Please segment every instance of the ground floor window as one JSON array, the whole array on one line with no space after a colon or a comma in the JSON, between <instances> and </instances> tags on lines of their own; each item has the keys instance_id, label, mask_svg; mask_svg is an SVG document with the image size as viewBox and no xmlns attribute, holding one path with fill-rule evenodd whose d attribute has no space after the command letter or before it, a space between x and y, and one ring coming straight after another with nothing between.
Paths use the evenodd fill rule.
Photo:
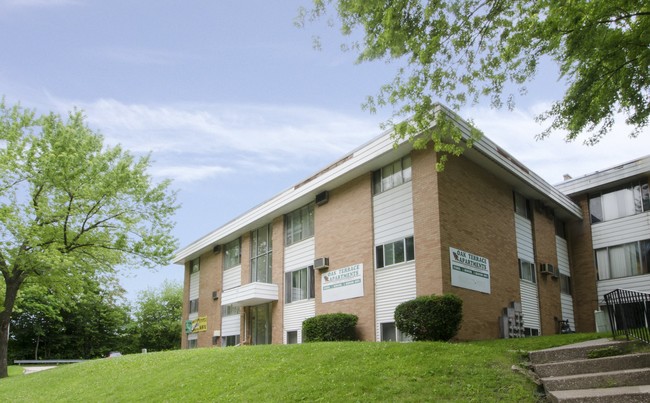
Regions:
<instances>
[{"instance_id":1,"label":"ground floor window","mask_svg":"<svg viewBox=\"0 0 650 403\"><path fill-rule=\"evenodd\" d=\"M314 267L310 266L305 268L285 273L285 303L289 303L301 300L311 299L315 298L315 284Z\"/></svg>"},{"instance_id":2,"label":"ground floor window","mask_svg":"<svg viewBox=\"0 0 650 403\"><path fill-rule=\"evenodd\" d=\"M524 327L524 336L528 337L533 336L539 336L539 329L535 328Z\"/></svg>"},{"instance_id":3,"label":"ground floor window","mask_svg":"<svg viewBox=\"0 0 650 403\"><path fill-rule=\"evenodd\" d=\"M414 252L414 237L408 237L403 239L385 244L376 246L376 262L377 268L381 268L392 265L405 262L412 261L415 259Z\"/></svg>"},{"instance_id":4,"label":"ground floor window","mask_svg":"<svg viewBox=\"0 0 650 403\"><path fill-rule=\"evenodd\" d=\"M599 280L627 277L646 274L650 273L650 239L641 241L607 247L595 250L598 275Z\"/></svg>"},{"instance_id":5,"label":"ground floor window","mask_svg":"<svg viewBox=\"0 0 650 403\"><path fill-rule=\"evenodd\" d=\"M287 344L298 344L298 331L287 331L286 335L287 337Z\"/></svg>"},{"instance_id":6,"label":"ground floor window","mask_svg":"<svg viewBox=\"0 0 650 403\"><path fill-rule=\"evenodd\" d=\"M240 335L231 335L227 336L223 336L222 339L222 347L236 346L236 345L240 344Z\"/></svg>"},{"instance_id":7,"label":"ground floor window","mask_svg":"<svg viewBox=\"0 0 650 403\"><path fill-rule=\"evenodd\" d=\"M380 341L396 341L401 342L412 341L411 337L399 331L396 327L394 322L380 323Z\"/></svg>"},{"instance_id":8,"label":"ground floor window","mask_svg":"<svg viewBox=\"0 0 650 403\"><path fill-rule=\"evenodd\" d=\"M560 274L560 287L561 293L568 295L572 295L571 282L571 277L563 274Z\"/></svg>"},{"instance_id":9,"label":"ground floor window","mask_svg":"<svg viewBox=\"0 0 650 403\"><path fill-rule=\"evenodd\" d=\"M197 348L198 346L197 342L198 342L196 333L191 335L188 335L188 349L190 349Z\"/></svg>"}]
</instances>

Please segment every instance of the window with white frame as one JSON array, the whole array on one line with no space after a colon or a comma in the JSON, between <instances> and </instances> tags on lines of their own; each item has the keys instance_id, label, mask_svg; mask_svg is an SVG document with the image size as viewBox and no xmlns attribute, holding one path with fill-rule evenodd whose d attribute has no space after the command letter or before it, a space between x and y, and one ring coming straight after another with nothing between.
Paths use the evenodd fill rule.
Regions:
<instances>
[{"instance_id":1,"label":"window with white frame","mask_svg":"<svg viewBox=\"0 0 650 403\"><path fill-rule=\"evenodd\" d=\"M191 335L189 336L188 337L188 349L191 349L199 347L197 343L198 341L195 335L194 336L193 338L189 338Z\"/></svg>"},{"instance_id":2,"label":"window with white frame","mask_svg":"<svg viewBox=\"0 0 650 403\"><path fill-rule=\"evenodd\" d=\"M285 303L289 303L297 301L315 298L315 289L314 270L313 265L305 268L285 273Z\"/></svg>"},{"instance_id":3,"label":"window with white frame","mask_svg":"<svg viewBox=\"0 0 650 403\"><path fill-rule=\"evenodd\" d=\"M649 269L650 253L650 239L598 249L595 251L598 274L598 279L602 280L627 277L646 274L650 273Z\"/></svg>"},{"instance_id":4,"label":"window with white frame","mask_svg":"<svg viewBox=\"0 0 650 403\"><path fill-rule=\"evenodd\" d=\"M272 225L266 225L251 232L251 278L253 282L271 283L272 263Z\"/></svg>"},{"instance_id":5,"label":"window with white frame","mask_svg":"<svg viewBox=\"0 0 650 403\"><path fill-rule=\"evenodd\" d=\"M314 203L311 203L286 215L285 220L285 229L286 247L314 236Z\"/></svg>"},{"instance_id":6,"label":"window with white frame","mask_svg":"<svg viewBox=\"0 0 650 403\"><path fill-rule=\"evenodd\" d=\"M520 279L528 281L535 283L536 279L535 264L531 262L521 259L519 259L519 269Z\"/></svg>"},{"instance_id":7,"label":"window with white frame","mask_svg":"<svg viewBox=\"0 0 650 403\"><path fill-rule=\"evenodd\" d=\"M514 207L515 213L522 217L527 218L531 218L530 205L527 199L519 193L515 192L513 193L514 203Z\"/></svg>"},{"instance_id":8,"label":"window with white frame","mask_svg":"<svg viewBox=\"0 0 650 403\"><path fill-rule=\"evenodd\" d=\"M298 344L298 331L294 331L288 331L286 332L287 340L287 344Z\"/></svg>"},{"instance_id":9,"label":"window with white frame","mask_svg":"<svg viewBox=\"0 0 650 403\"><path fill-rule=\"evenodd\" d=\"M412 177L411 156L406 156L378 170L373 173L373 186L374 194L378 194L398 186L404 183L411 181Z\"/></svg>"},{"instance_id":10,"label":"window with white frame","mask_svg":"<svg viewBox=\"0 0 650 403\"><path fill-rule=\"evenodd\" d=\"M572 295L571 281L571 277L563 274L560 274L559 279L560 277L560 289L562 294L571 295Z\"/></svg>"},{"instance_id":11,"label":"window with white frame","mask_svg":"<svg viewBox=\"0 0 650 403\"><path fill-rule=\"evenodd\" d=\"M592 224L616 219L642 213L650 210L650 195L648 183L644 183L636 182L623 187L590 195L589 204L591 220Z\"/></svg>"},{"instance_id":12,"label":"window with white frame","mask_svg":"<svg viewBox=\"0 0 650 403\"><path fill-rule=\"evenodd\" d=\"M414 237L408 237L403 239L377 246L376 249L376 258L377 268L381 268L400 263L411 261L415 259L414 254Z\"/></svg>"},{"instance_id":13,"label":"window with white frame","mask_svg":"<svg viewBox=\"0 0 650 403\"><path fill-rule=\"evenodd\" d=\"M190 274L194 274L199 272L200 270L200 258L197 258L190 261Z\"/></svg>"},{"instance_id":14,"label":"window with white frame","mask_svg":"<svg viewBox=\"0 0 650 403\"><path fill-rule=\"evenodd\" d=\"M196 313L198 312L199 304L199 299L197 298L198 299L193 299L189 301L189 313Z\"/></svg>"},{"instance_id":15,"label":"window with white frame","mask_svg":"<svg viewBox=\"0 0 650 403\"><path fill-rule=\"evenodd\" d=\"M240 314L240 307L232 305L224 305L221 307L222 311L222 317L233 316L241 315Z\"/></svg>"},{"instance_id":16,"label":"window with white frame","mask_svg":"<svg viewBox=\"0 0 650 403\"><path fill-rule=\"evenodd\" d=\"M235 346L239 344L240 344L240 335L231 335L227 336L222 336L221 339L222 343L222 347L226 347Z\"/></svg>"},{"instance_id":17,"label":"window with white frame","mask_svg":"<svg viewBox=\"0 0 650 403\"><path fill-rule=\"evenodd\" d=\"M241 265L241 239L239 238L235 240L228 243L224 246L224 260L223 265L225 270Z\"/></svg>"}]
</instances>

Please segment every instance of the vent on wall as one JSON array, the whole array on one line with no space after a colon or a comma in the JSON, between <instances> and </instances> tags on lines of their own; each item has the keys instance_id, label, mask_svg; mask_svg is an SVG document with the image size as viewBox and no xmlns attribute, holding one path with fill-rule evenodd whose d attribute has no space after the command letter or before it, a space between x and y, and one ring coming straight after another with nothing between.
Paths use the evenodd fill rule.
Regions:
<instances>
[{"instance_id":1,"label":"vent on wall","mask_svg":"<svg viewBox=\"0 0 650 403\"><path fill-rule=\"evenodd\" d=\"M215 245L213 248L213 253L215 254L219 254L221 250L221 245Z\"/></svg>"},{"instance_id":2,"label":"vent on wall","mask_svg":"<svg viewBox=\"0 0 650 403\"><path fill-rule=\"evenodd\" d=\"M328 191L324 191L319 193L318 193L315 198L315 203L318 207L327 203L329 199L329 193Z\"/></svg>"},{"instance_id":3,"label":"vent on wall","mask_svg":"<svg viewBox=\"0 0 650 403\"><path fill-rule=\"evenodd\" d=\"M217 300L218 298L218 291L213 291L212 294L212 298L213 300Z\"/></svg>"}]
</instances>

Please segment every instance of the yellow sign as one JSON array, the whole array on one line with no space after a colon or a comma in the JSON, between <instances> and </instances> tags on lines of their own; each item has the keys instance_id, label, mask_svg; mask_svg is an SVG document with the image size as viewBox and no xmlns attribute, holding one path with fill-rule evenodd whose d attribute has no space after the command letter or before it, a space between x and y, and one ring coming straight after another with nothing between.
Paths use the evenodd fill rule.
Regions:
<instances>
[{"instance_id":1,"label":"yellow sign","mask_svg":"<svg viewBox=\"0 0 650 403\"><path fill-rule=\"evenodd\" d=\"M207 316L205 317L199 317L196 319L186 321L186 333L194 333L203 332L207 331Z\"/></svg>"}]
</instances>

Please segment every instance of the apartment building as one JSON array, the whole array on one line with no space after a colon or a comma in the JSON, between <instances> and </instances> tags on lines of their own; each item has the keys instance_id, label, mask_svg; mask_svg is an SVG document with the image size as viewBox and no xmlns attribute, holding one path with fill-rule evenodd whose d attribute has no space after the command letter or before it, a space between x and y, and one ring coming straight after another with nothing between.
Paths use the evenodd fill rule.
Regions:
<instances>
[{"instance_id":1,"label":"apartment building","mask_svg":"<svg viewBox=\"0 0 650 403\"><path fill-rule=\"evenodd\" d=\"M436 153L430 149L414 151L407 140L396 146L389 132L383 134L308 178L178 251L175 261L185 269L183 348L241 344L302 343L301 325L304 320L319 314L341 312L358 315L358 338L369 341L405 340L393 323L396 306L419 295L454 293L464 300L464 316L458 339L472 340L527 335L557 334L559 320L567 320L577 331L594 331L594 314L605 291L620 285L650 288L647 260L650 224L647 212L650 158L626 165L552 186L485 136L459 158L450 158L443 173L435 172ZM634 214L614 214L610 202L632 197ZM468 136L468 124L440 105L436 112L445 114ZM515 323L505 313L516 311ZM638 264L634 267L633 256L638 256ZM621 260L630 266L619 268Z\"/></svg>"}]
</instances>

